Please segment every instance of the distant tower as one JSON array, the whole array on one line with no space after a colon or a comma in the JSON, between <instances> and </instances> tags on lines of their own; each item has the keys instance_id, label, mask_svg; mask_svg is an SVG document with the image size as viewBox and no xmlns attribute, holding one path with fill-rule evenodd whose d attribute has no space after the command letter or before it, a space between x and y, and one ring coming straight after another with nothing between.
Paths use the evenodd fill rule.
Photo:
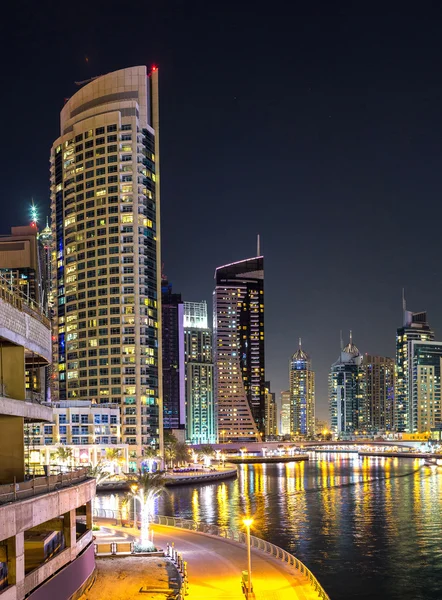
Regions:
<instances>
[{"instance_id":1,"label":"distant tower","mask_svg":"<svg viewBox=\"0 0 442 600\"><path fill-rule=\"evenodd\" d=\"M289 367L290 383L290 423L292 435L314 436L315 431L315 374L311 368L311 361L309 355L302 350L300 338L298 349L291 358Z\"/></svg>"},{"instance_id":2,"label":"distant tower","mask_svg":"<svg viewBox=\"0 0 442 600\"><path fill-rule=\"evenodd\" d=\"M281 391L280 396L280 405L279 424L279 435L290 435L291 428L290 425L290 390L285 391Z\"/></svg>"},{"instance_id":3,"label":"distant tower","mask_svg":"<svg viewBox=\"0 0 442 600\"><path fill-rule=\"evenodd\" d=\"M271 386L269 381L265 383L266 387L265 406L265 433L266 439L270 440L276 436L277 432L277 408L275 396L275 393L271 392Z\"/></svg>"},{"instance_id":4,"label":"distant tower","mask_svg":"<svg viewBox=\"0 0 442 600\"><path fill-rule=\"evenodd\" d=\"M412 393L412 343L415 341L430 341L434 340L434 333L428 324L426 312L414 313L406 310L405 301L403 298L403 326L397 330L396 339L396 375L394 409L394 430L400 432L407 432L411 431L411 406L410 401Z\"/></svg>"},{"instance_id":5,"label":"distant tower","mask_svg":"<svg viewBox=\"0 0 442 600\"><path fill-rule=\"evenodd\" d=\"M183 326L184 320L183 305L181 294L172 292L172 285L168 282L167 277L162 275L162 321L163 343L163 419L164 429L173 430L184 429L186 420L185 399L184 334Z\"/></svg>"},{"instance_id":6,"label":"distant tower","mask_svg":"<svg viewBox=\"0 0 442 600\"><path fill-rule=\"evenodd\" d=\"M332 366L329 378L329 403L332 432L338 436L353 433L357 431L366 424L365 417L365 405L363 393L363 371L361 367L363 358L352 340L352 335L350 331L350 341L341 351L339 358Z\"/></svg>"},{"instance_id":7,"label":"distant tower","mask_svg":"<svg viewBox=\"0 0 442 600\"><path fill-rule=\"evenodd\" d=\"M184 335L186 394L186 439L193 444L209 444L216 443L217 438L216 427L216 418L214 400L213 363L212 350L212 335L208 325L207 302L184 302Z\"/></svg>"},{"instance_id":8,"label":"distant tower","mask_svg":"<svg viewBox=\"0 0 442 600\"><path fill-rule=\"evenodd\" d=\"M364 355L362 364L366 421L366 427L369 432L374 433L381 431L391 431L393 427L394 376L395 370L395 366L394 359L386 357L369 355Z\"/></svg>"},{"instance_id":9,"label":"distant tower","mask_svg":"<svg viewBox=\"0 0 442 600\"><path fill-rule=\"evenodd\" d=\"M265 433L265 385L264 362L264 273L263 256L258 256L217 268L215 275L214 306L213 317L214 327L215 391L218 414L218 431L223 440L240 441L260 441Z\"/></svg>"},{"instance_id":10,"label":"distant tower","mask_svg":"<svg viewBox=\"0 0 442 600\"><path fill-rule=\"evenodd\" d=\"M48 223L48 218L46 221L46 226L38 235L38 240L40 241L43 251L44 261L44 272L43 276L46 283L46 290L47 296L46 301L49 307L52 307L53 303L52 282L52 244L53 240L52 231Z\"/></svg>"}]
</instances>

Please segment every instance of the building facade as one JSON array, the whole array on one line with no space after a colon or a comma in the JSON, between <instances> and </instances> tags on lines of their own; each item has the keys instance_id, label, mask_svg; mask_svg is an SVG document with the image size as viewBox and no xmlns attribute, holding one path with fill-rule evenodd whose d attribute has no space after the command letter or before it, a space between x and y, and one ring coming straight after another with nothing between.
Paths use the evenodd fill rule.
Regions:
<instances>
[{"instance_id":1,"label":"building facade","mask_svg":"<svg viewBox=\"0 0 442 600\"><path fill-rule=\"evenodd\" d=\"M213 315L215 380L215 393L217 405L217 419L219 435L222 439L234 441L260 441L265 433L265 384L264 361L264 268L263 257L259 256L216 268L215 276L214 307Z\"/></svg>"},{"instance_id":2,"label":"building facade","mask_svg":"<svg viewBox=\"0 0 442 600\"><path fill-rule=\"evenodd\" d=\"M431 329L427 321L427 312L413 313L406 310L404 305L404 311L403 326L397 330L396 339L396 361L395 384L394 415L394 429L398 432L411 432L411 405L410 401L412 392L411 381L412 383L412 345L413 341L430 341L434 340L434 333Z\"/></svg>"},{"instance_id":3,"label":"building facade","mask_svg":"<svg viewBox=\"0 0 442 600\"><path fill-rule=\"evenodd\" d=\"M354 434L366 426L365 417L366 413L364 393L362 362L363 358L358 349L353 343L352 335L350 331L350 341L341 351L339 358L332 366L329 378L329 403L331 427L332 433L339 438Z\"/></svg>"},{"instance_id":4,"label":"building facade","mask_svg":"<svg viewBox=\"0 0 442 600\"><path fill-rule=\"evenodd\" d=\"M290 420L290 396L291 398L290 390L282 391L280 395L280 405L281 405L279 421L279 435L290 435L291 431Z\"/></svg>"},{"instance_id":5,"label":"building facade","mask_svg":"<svg viewBox=\"0 0 442 600\"><path fill-rule=\"evenodd\" d=\"M395 359L365 354L362 362L365 403L364 403L366 414L364 418L366 430L372 433L376 433L380 431L392 431L393 427L394 378L395 368Z\"/></svg>"},{"instance_id":6,"label":"building facade","mask_svg":"<svg viewBox=\"0 0 442 600\"><path fill-rule=\"evenodd\" d=\"M154 68L149 74L144 66L124 69L93 79L68 100L61 111L60 137L54 142L51 153L51 208L52 212L54 321L53 336L55 376L54 401L80 400L121 405L123 441L133 447L133 455L140 455L142 446L160 447L162 443L161 316L160 229L158 71Z\"/></svg>"},{"instance_id":7,"label":"building facade","mask_svg":"<svg viewBox=\"0 0 442 600\"><path fill-rule=\"evenodd\" d=\"M186 410L186 439L192 444L211 444L217 442L216 416L214 394L213 362L212 347L212 333L208 327L207 302L184 302L184 319L183 323L184 333L185 368Z\"/></svg>"},{"instance_id":8,"label":"building facade","mask_svg":"<svg viewBox=\"0 0 442 600\"><path fill-rule=\"evenodd\" d=\"M92 504L95 493L95 480L88 477L86 469L45 477L38 477L26 480L26 455L23 440L24 427L31 424L51 422L53 410L36 402L27 401L25 372L32 369L32 363L47 364L51 361L51 325L43 310L1 281L0 286L0 376L3 392L0 398L0 482L2 486L2 500L0 507L0 597L11 600L54 598L68 600L83 586L90 586L94 579L95 561L92 528Z\"/></svg>"},{"instance_id":9,"label":"building facade","mask_svg":"<svg viewBox=\"0 0 442 600\"><path fill-rule=\"evenodd\" d=\"M299 340L299 347L292 357L289 364L290 396L290 434L296 436L314 436L315 432L315 374L312 370L310 356L301 349L301 340Z\"/></svg>"},{"instance_id":10,"label":"building facade","mask_svg":"<svg viewBox=\"0 0 442 600\"><path fill-rule=\"evenodd\" d=\"M186 415L185 402L184 332L183 327L184 318L181 294L173 293L171 284L163 276L162 285L162 324L163 358L163 425L164 429L176 430L185 428Z\"/></svg>"},{"instance_id":11,"label":"building facade","mask_svg":"<svg viewBox=\"0 0 442 600\"><path fill-rule=\"evenodd\" d=\"M275 397L275 393L271 392L270 382L266 382L266 386L265 391L266 391L265 402L265 436L267 440L275 439L277 435L278 430L277 423L277 406Z\"/></svg>"},{"instance_id":12,"label":"building facade","mask_svg":"<svg viewBox=\"0 0 442 600\"><path fill-rule=\"evenodd\" d=\"M411 362L411 385L410 414L410 433L426 433L437 427L441 427L442 419L441 376L442 342L432 341L412 341L410 358Z\"/></svg>"}]
</instances>

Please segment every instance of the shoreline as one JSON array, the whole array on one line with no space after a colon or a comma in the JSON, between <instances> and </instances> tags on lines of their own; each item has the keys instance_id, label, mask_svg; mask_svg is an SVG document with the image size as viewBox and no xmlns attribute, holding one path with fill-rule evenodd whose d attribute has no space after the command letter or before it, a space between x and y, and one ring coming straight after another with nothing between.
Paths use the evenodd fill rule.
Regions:
<instances>
[{"instance_id":1,"label":"shoreline","mask_svg":"<svg viewBox=\"0 0 442 600\"><path fill-rule=\"evenodd\" d=\"M187 473L179 474L180 473L166 475L165 487L172 487L182 485L189 485L199 483L204 483L223 480L237 477L237 469L236 468L221 471L201 472L185 474ZM111 491L129 491L131 485L127 479L122 481L105 481L97 486L97 493Z\"/></svg>"},{"instance_id":2,"label":"shoreline","mask_svg":"<svg viewBox=\"0 0 442 600\"><path fill-rule=\"evenodd\" d=\"M360 456L375 457L386 457L403 458L434 459L438 459L442 461L442 454L422 453L398 452L386 452L364 451L359 451L358 454Z\"/></svg>"},{"instance_id":3,"label":"shoreline","mask_svg":"<svg viewBox=\"0 0 442 600\"><path fill-rule=\"evenodd\" d=\"M298 455L291 456L271 457L229 457L229 462L233 464L243 464L266 463L275 463L273 464L282 463L295 462L308 461L310 457L306 454Z\"/></svg>"}]
</instances>

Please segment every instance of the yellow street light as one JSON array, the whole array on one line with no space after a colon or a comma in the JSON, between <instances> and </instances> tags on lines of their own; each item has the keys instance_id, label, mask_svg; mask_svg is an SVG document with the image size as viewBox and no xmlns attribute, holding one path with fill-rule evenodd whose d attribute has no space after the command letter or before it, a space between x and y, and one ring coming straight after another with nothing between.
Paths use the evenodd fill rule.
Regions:
<instances>
[{"instance_id":1,"label":"yellow street light","mask_svg":"<svg viewBox=\"0 0 442 600\"><path fill-rule=\"evenodd\" d=\"M248 591L247 598L251 598L252 590L251 562L251 548L250 533L250 529L254 521L251 517L248 517L243 518L243 523L246 528L247 534L247 546L248 568Z\"/></svg>"}]
</instances>

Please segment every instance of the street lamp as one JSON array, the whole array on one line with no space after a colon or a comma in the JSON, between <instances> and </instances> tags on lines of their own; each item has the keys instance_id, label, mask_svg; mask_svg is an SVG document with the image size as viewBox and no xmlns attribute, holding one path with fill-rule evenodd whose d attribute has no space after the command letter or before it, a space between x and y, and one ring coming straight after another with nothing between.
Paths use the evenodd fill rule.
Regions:
<instances>
[{"instance_id":1,"label":"street lamp","mask_svg":"<svg viewBox=\"0 0 442 600\"><path fill-rule=\"evenodd\" d=\"M250 530L251 526L253 523L253 519L249 517L243 519L243 523L246 528L247 534L247 545L248 567L248 591L247 598L251 598L252 590L251 567L251 553Z\"/></svg>"}]
</instances>

